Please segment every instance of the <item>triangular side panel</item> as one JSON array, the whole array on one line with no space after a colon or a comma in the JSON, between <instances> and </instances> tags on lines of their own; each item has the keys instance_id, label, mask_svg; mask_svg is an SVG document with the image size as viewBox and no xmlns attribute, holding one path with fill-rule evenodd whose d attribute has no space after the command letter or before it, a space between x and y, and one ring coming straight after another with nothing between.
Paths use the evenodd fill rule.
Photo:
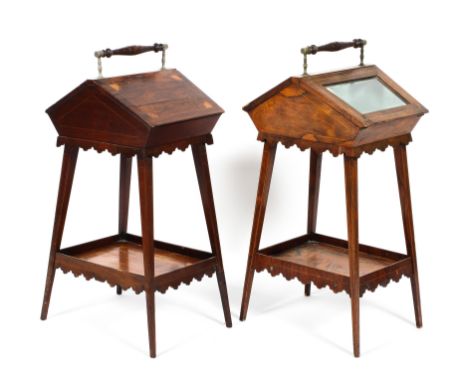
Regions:
<instances>
[{"instance_id":1,"label":"triangular side panel","mask_svg":"<svg viewBox=\"0 0 468 382\"><path fill-rule=\"evenodd\" d=\"M141 146L146 140L150 130L144 121L102 89L91 81L87 81L47 110L60 136L75 138L81 138L86 137L91 140L103 141L130 146Z\"/></svg>"},{"instance_id":2,"label":"triangular side panel","mask_svg":"<svg viewBox=\"0 0 468 382\"><path fill-rule=\"evenodd\" d=\"M351 141L357 135L359 128L341 114L314 95L310 94L293 81L288 85L248 111L255 125L260 132L317 142L328 143Z\"/></svg>"}]
</instances>

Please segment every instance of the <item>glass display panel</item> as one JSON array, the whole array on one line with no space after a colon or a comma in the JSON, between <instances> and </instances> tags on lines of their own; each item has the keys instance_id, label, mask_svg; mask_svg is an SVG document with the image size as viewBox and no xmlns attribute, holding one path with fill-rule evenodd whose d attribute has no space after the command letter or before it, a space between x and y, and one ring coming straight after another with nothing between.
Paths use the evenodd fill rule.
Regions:
<instances>
[{"instance_id":1,"label":"glass display panel","mask_svg":"<svg viewBox=\"0 0 468 382\"><path fill-rule=\"evenodd\" d=\"M324 85L328 90L355 109L362 114L403 106L407 104L404 100L397 95L384 84L376 77L354 80L346 82L328 85Z\"/></svg>"}]
</instances>

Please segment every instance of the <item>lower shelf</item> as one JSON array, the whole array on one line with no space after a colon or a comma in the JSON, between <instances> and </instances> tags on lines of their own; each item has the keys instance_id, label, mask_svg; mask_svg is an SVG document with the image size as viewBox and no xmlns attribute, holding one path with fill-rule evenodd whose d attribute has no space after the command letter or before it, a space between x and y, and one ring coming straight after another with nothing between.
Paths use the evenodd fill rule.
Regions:
<instances>
[{"instance_id":1,"label":"lower shelf","mask_svg":"<svg viewBox=\"0 0 468 382\"><path fill-rule=\"evenodd\" d=\"M257 271L266 270L273 275L281 274L288 279L297 278L304 283L312 282L319 288L327 286L335 292L345 291L349 294L350 288L348 246L347 241L317 234L303 236L260 250L256 256L254 266ZM408 256L394 252L364 245L360 245L359 261L360 295L362 296L366 290L375 290L379 285L386 286L390 280L398 281L404 275L410 277L412 273L412 265L411 260Z\"/></svg>"},{"instance_id":2,"label":"lower shelf","mask_svg":"<svg viewBox=\"0 0 468 382\"><path fill-rule=\"evenodd\" d=\"M118 285L125 289L131 288L138 293L144 290L144 277L143 254L141 238L130 234L113 236L61 250L56 255L56 267L61 269L66 273L70 271L76 276L82 275L87 279L93 278L99 281L105 281L112 285ZM154 278L152 284L153 290L164 292L170 287L176 288L183 282L188 284L194 279L200 280L205 275L211 276L214 272L216 263L213 254L167 243L154 241Z\"/></svg>"}]
</instances>

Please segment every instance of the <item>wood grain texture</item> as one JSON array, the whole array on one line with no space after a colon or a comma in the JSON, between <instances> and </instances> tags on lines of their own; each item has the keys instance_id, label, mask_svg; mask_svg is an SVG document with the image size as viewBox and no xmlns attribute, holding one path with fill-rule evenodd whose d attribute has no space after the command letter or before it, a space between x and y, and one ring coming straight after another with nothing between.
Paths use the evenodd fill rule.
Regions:
<instances>
[{"instance_id":1,"label":"wood grain texture","mask_svg":"<svg viewBox=\"0 0 468 382\"><path fill-rule=\"evenodd\" d=\"M329 287L335 293L345 291L350 295L351 301L353 341L353 355L360 357L360 323L359 300L365 291L374 291L379 286L386 286L391 281L399 281L403 275L411 278L414 305L417 327L422 325L419 289L406 153L406 146L411 140L411 132L420 118L427 110L410 95L374 65L357 68L309 76L289 78L244 107L252 119L258 131L258 139L264 143L264 149L241 309L240 319L244 321L247 312L254 272L266 270L273 276L282 275L288 280L297 279L305 285L305 294L310 295L312 282L317 288ZM359 244L358 195L358 158L364 153L372 154L377 150L384 150L390 146L394 149L407 251L407 255ZM274 150L279 142L287 148L295 145L302 150L310 149L308 218L306 234L258 251L274 159ZM322 154L325 150L336 156L344 154L348 240L341 240L316 233L317 216ZM407 103L403 106L365 114L360 113L326 89L327 85L375 77ZM331 51L340 49L351 44L333 44L323 48Z\"/></svg>"},{"instance_id":2,"label":"wood grain texture","mask_svg":"<svg viewBox=\"0 0 468 382\"><path fill-rule=\"evenodd\" d=\"M82 275L88 280L92 278L103 282L107 282L112 286L119 286L123 289L132 289L137 293L143 292L145 286L142 238L134 235L124 234L101 239L60 250L57 254L57 267L67 273L71 271L76 276ZM215 270L215 257L210 253L159 241L154 241L154 278L151 283L152 290L165 293L169 287L176 289L183 283L188 285L195 279L200 280L205 275L211 276Z\"/></svg>"},{"instance_id":3,"label":"wood grain texture","mask_svg":"<svg viewBox=\"0 0 468 382\"><path fill-rule=\"evenodd\" d=\"M119 190L119 214L118 231L120 235L127 233L128 218L129 210L130 186L131 181L132 165L132 158L121 154L120 157L120 167Z\"/></svg>"},{"instance_id":4,"label":"wood grain texture","mask_svg":"<svg viewBox=\"0 0 468 382\"><path fill-rule=\"evenodd\" d=\"M121 272L144 276L144 272L143 251L142 246L135 243L127 242L129 243L115 243L94 249L75 256L77 259L117 270ZM176 270L196 263L199 259L161 249L153 249L153 260L154 277L157 277L165 273L169 273Z\"/></svg>"},{"instance_id":5,"label":"wood grain texture","mask_svg":"<svg viewBox=\"0 0 468 382\"><path fill-rule=\"evenodd\" d=\"M53 229L46 281L41 314L41 319L46 321L47 317L55 274L56 262L56 253L59 249L61 244L68 208L72 188L78 153L78 148L73 146L66 145L64 149L61 174Z\"/></svg>"},{"instance_id":6,"label":"wood grain texture","mask_svg":"<svg viewBox=\"0 0 468 382\"><path fill-rule=\"evenodd\" d=\"M358 128L341 114L335 111L332 107L325 104L319 99L302 89L298 83L293 80L293 83L262 103L250 113L252 120L261 132L295 138L313 142L333 143L351 141L358 133Z\"/></svg>"},{"instance_id":7,"label":"wood grain texture","mask_svg":"<svg viewBox=\"0 0 468 382\"><path fill-rule=\"evenodd\" d=\"M260 251L253 266L256 272L266 271L273 276L281 275L288 280L296 279L305 285L309 284L313 284L319 289L327 287L334 293L345 292L350 295L349 282L349 277L322 270L295 262L286 261L275 256L267 255ZM371 273L360 278L360 298L364 295L366 291L374 292L380 287L386 287L391 281L398 282L404 276L411 278L412 272L412 266L410 258L406 258L392 263L386 267Z\"/></svg>"},{"instance_id":8,"label":"wood grain texture","mask_svg":"<svg viewBox=\"0 0 468 382\"><path fill-rule=\"evenodd\" d=\"M367 145L384 145L386 141L396 137L409 135L419 119L428 110L417 101L376 66L365 66L346 70L310 76L292 77L256 99L243 108L250 116L261 136L278 136L282 141L295 140L310 147L315 146L319 150L324 147L337 155L342 153L349 156L351 152L360 153L365 151ZM406 105L376 112L361 114L324 87L327 85L372 77L376 77L401 98L406 101Z\"/></svg>"},{"instance_id":9,"label":"wood grain texture","mask_svg":"<svg viewBox=\"0 0 468 382\"><path fill-rule=\"evenodd\" d=\"M177 289L182 283L190 284L193 279L199 280L206 275L211 276L216 270L227 327L231 325L231 320L209 173L205 145L212 143L211 132L223 110L177 70L164 70L156 72L86 81L46 110L58 132L57 146L65 145L65 153L63 166L41 318L46 318L56 268L90 279L106 282L117 287L117 293L121 295L123 289L132 288L136 293L145 292L150 357L156 357L155 291L164 292L171 287ZM186 149L194 144L194 157L213 254L159 242L154 240L153 183L152 158L163 154ZM76 160L79 147L84 150L95 149L98 153L107 151L114 155L120 154L119 219L117 235L61 250L60 245ZM127 234L132 156L137 156L142 238ZM131 55L146 51L146 47L130 47L111 53Z\"/></svg>"},{"instance_id":10,"label":"wood grain texture","mask_svg":"<svg viewBox=\"0 0 468 382\"><path fill-rule=\"evenodd\" d=\"M344 291L350 295L350 277L348 241L314 233L310 235L305 235L259 250L254 266L258 272L266 270L273 275L281 274L288 280L295 278L305 284L314 283L319 289L327 286L335 293ZM406 255L378 248L359 244L359 296L363 296L366 291L375 291L378 286L386 286L391 281L399 281L402 276L410 277L412 273L411 259Z\"/></svg>"},{"instance_id":11,"label":"wood grain texture","mask_svg":"<svg viewBox=\"0 0 468 382\"><path fill-rule=\"evenodd\" d=\"M320 183L322 163L322 153L317 153L313 150L310 150L309 169L309 182L308 203L307 226L307 234L311 235L316 232L317 219L318 213L318 207L320 187ZM311 290L311 284L307 283L305 286L304 292L306 296L310 296Z\"/></svg>"},{"instance_id":12,"label":"wood grain texture","mask_svg":"<svg viewBox=\"0 0 468 382\"><path fill-rule=\"evenodd\" d=\"M131 179L132 161L132 157L128 157L120 153L120 168L119 191L119 214L118 231L120 236L127 233L128 218L129 208L130 186ZM118 295L122 295L122 288L118 285L116 291Z\"/></svg>"},{"instance_id":13,"label":"wood grain texture","mask_svg":"<svg viewBox=\"0 0 468 382\"><path fill-rule=\"evenodd\" d=\"M216 272L219 290L224 313L225 323L227 327L232 327L232 322L227 289L221 251L216 214L211 183L208 160L205 144L192 144L192 151L200 192L204 211L206 224L209 236L211 249L216 259Z\"/></svg>"},{"instance_id":14,"label":"wood grain texture","mask_svg":"<svg viewBox=\"0 0 468 382\"><path fill-rule=\"evenodd\" d=\"M156 339L155 316L155 303L154 292L152 289L152 283L155 275L154 262L155 264L154 253L154 230L153 207L153 176L152 157L139 155L137 159L138 169L138 177L140 200L140 212L142 235L143 265L144 273L143 271L144 286L146 298L147 310L147 319L150 357L155 359L156 355Z\"/></svg>"},{"instance_id":15,"label":"wood grain texture","mask_svg":"<svg viewBox=\"0 0 468 382\"><path fill-rule=\"evenodd\" d=\"M170 143L192 137L210 134L223 110L210 98L178 71L173 69L154 72L86 81L56 103L46 109L60 136L82 139L140 148L147 148Z\"/></svg>"},{"instance_id":16,"label":"wood grain texture","mask_svg":"<svg viewBox=\"0 0 468 382\"><path fill-rule=\"evenodd\" d=\"M358 209L358 163L356 158L344 156L345 178L346 202L348 237L348 252L349 260L348 264L349 270L349 287L351 300L352 316L353 340L353 352L355 357L360 357L360 309L359 305L360 289L360 268L361 262L359 250ZM368 268L370 264L366 264Z\"/></svg>"},{"instance_id":17,"label":"wood grain texture","mask_svg":"<svg viewBox=\"0 0 468 382\"><path fill-rule=\"evenodd\" d=\"M388 138L383 140L377 141L370 143L364 144L358 147L351 147L332 144L327 144L302 140L288 137L261 133L259 133L257 139L262 142L279 143L283 144L287 148L295 145L302 151L310 149L317 153L330 152L334 157L343 154L349 157L359 158L363 153L372 154L377 150L384 151L389 147L393 147L408 144L413 140L410 134Z\"/></svg>"},{"instance_id":18,"label":"wood grain texture","mask_svg":"<svg viewBox=\"0 0 468 382\"><path fill-rule=\"evenodd\" d=\"M405 240L407 252L411 259L412 263L412 268L411 283L415 316L416 324L418 328L422 328L422 315L418 272L416 251L412 212L412 207L410 189L408 167L407 161L406 146L398 146L394 148L394 153L398 184L403 222L405 236Z\"/></svg>"},{"instance_id":19,"label":"wood grain texture","mask_svg":"<svg viewBox=\"0 0 468 382\"><path fill-rule=\"evenodd\" d=\"M279 259L301 265L310 267L348 277L350 277L349 260L347 249L333 246L316 242L308 242L288 250L287 250L276 256ZM360 253L359 258L359 275L363 276L384 268L394 263L391 259Z\"/></svg>"},{"instance_id":20,"label":"wood grain texture","mask_svg":"<svg viewBox=\"0 0 468 382\"><path fill-rule=\"evenodd\" d=\"M254 274L254 267L260 243L267 202L274 164L276 154L277 144L273 142L273 144L266 142L264 146L256 202L249 252L241 306L240 317L241 321L245 320L247 313L250 297Z\"/></svg>"},{"instance_id":21,"label":"wood grain texture","mask_svg":"<svg viewBox=\"0 0 468 382\"><path fill-rule=\"evenodd\" d=\"M121 154L128 157L138 155L158 157L160 155L164 153L170 155L177 150L184 151L192 144L198 144L203 143L209 145L213 143L213 139L210 133L209 135L195 136L167 144L163 144L149 148L136 148L128 146L90 140L88 139L73 138L60 136L57 139L57 147L66 144L79 147L86 151L90 149L96 150L99 153L106 151L113 155Z\"/></svg>"},{"instance_id":22,"label":"wood grain texture","mask_svg":"<svg viewBox=\"0 0 468 382\"><path fill-rule=\"evenodd\" d=\"M96 83L142 119L151 127L161 126L184 120L193 119L215 114L220 114L224 111L211 99L192 83L181 73L174 69L153 72L94 80Z\"/></svg>"},{"instance_id":23,"label":"wood grain texture","mask_svg":"<svg viewBox=\"0 0 468 382\"><path fill-rule=\"evenodd\" d=\"M227 326L231 325L227 292L222 265L221 254L210 181L205 145L212 142L211 135L201 137L193 137L169 146L160 146L154 149L127 150L125 147L92 141L66 138L58 142L65 145L64 161L57 210L56 225L54 232L46 286L41 318L46 319L55 269L60 268L66 273L70 272L77 276L83 275L87 280L93 279L105 282L117 287L117 293L121 293L123 289L132 288L136 293L145 292L147 305L147 317L150 357L156 357L155 320L155 290L163 293L170 287L177 289L182 283L189 284L195 279L200 281L205 275L210 276L216 271L218 279ZM193 143L196 147L194 158L198 174L210 237L213 242L216 255L153 240L153 220L152 155L159 155L155 150L172 152L177 147L183 149ZM100 151L111 149L114 155L120 153L119 215L118 234L110 237L60 250L60 243L78 149L82 146L89 148L96 148ZM139 182L141 219L143 238L128 234L127 229L132 155L137 155Z\"/></svg>"},{"instance_id":24,"label":"wood grain texture","mask_svg":"<svg viewBox=\"0 0 468 382\"><path fill-rule=\"evenodd\" d=\"M153 172L152 159L151 157L139 156L137 160L138 168L138 177L140 201L140 211L142 235L142 240L144 273L148 289L150 283L154 277L154 236L153 201Z\"/></svg>"}]
</instances>

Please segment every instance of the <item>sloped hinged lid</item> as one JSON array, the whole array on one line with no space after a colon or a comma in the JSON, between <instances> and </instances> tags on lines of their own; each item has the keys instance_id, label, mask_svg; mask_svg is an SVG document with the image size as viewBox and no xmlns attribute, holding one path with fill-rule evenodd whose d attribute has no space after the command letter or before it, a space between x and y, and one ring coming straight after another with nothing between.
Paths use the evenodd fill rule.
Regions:
<instances>
[{"instance_id":1,"label":"sloped hinged lid","mask_svg":"<svg viewBox=\"0 0 468 382\"><path fill-rule=\"evenodd\" d=\"M179 72L174 69L149 73L102 79L95 82L152 127L159 126L190 119L198 118L222 113L224 111L198 88Z\"/></svg>"},{"instance_id":2,"label":"sloped hinged lid","mask_svg":"<svg viewBox=\"0 0 468 382\"><path fill-rule=\"evenodd\" d=\"M301 78L305 88L312 93L317 92L317 96L322 97L324 101L361 128L366 127L374 123L385 122L397 118L414 115L422 115L428 111L415 99L375 65L374 65L310 76L305 76Z\"/></svg>"},{"instance_id":3,"label":"sloped hinged lid","mask_svg":"<svg viewBox=\"0 0 468 382\"><path fill-rule=\"evenodd\" d=\"M89 139L133 146L148 146L161 144L199 135L209 134L223 110L211 99L176 69L165 69L160 71L131 75L90 80L86 81L47 110L60 135L74 138Z\"/></svg>"},{"instance_id":4,"label":"sloped hinged lid","mask_svg":"<svg viewBox=\"0 0 468 382\"><path fill-rule=\"evenodd\" d=\"M375 65L362 66L349 69L314 75L305 75L298 77L291 77L243 107L249 114L260 133L320 143L345 146L357 146L410 133L421 116L428 110L423 106ZM350 47L353 43L333 43L328 45L335 49L334 44L341 44Z\"/></svg>"}]
</instances>

